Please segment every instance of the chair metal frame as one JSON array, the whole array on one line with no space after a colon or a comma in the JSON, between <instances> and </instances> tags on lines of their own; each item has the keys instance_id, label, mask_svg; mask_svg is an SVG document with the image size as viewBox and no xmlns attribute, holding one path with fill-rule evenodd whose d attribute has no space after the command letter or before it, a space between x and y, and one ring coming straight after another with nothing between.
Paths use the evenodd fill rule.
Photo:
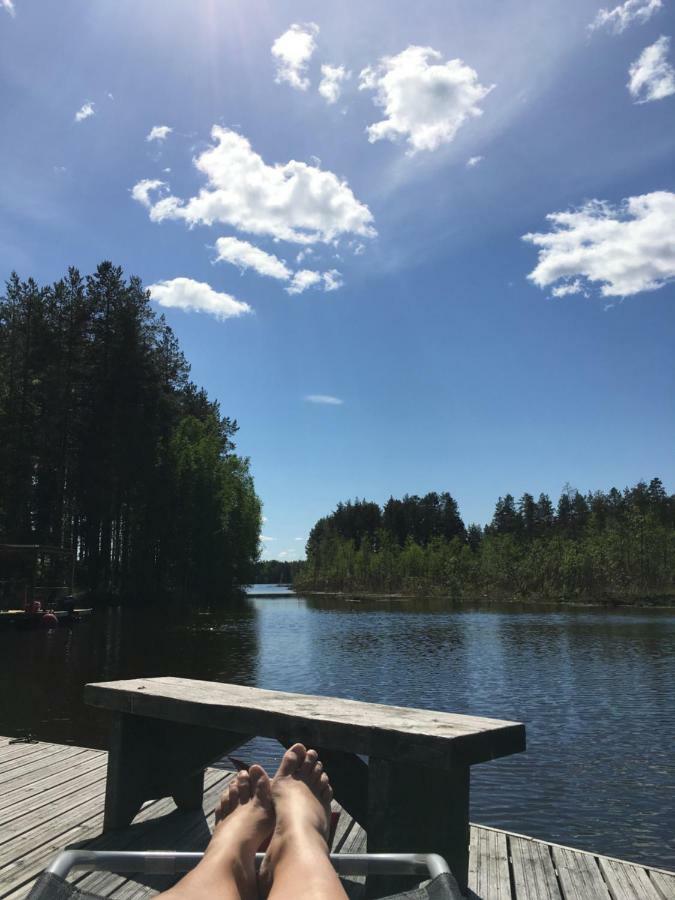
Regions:
<instances>
[{"instance_id":1,"label":"chair metal frame","mask_svg":"<svg viewBox=\"0 0 675 900\"><path fill-rule=\"evenodd\" d=\"M122 874L180 874L192 870L201 860L204 854L199 852L135 851L93 851L83 850L65 850L56 857L46 871L64 879L73 869L85 869L91 871L106 871ZM331 862L339 875L350 876L409 874L425 875L430 879L451 871L444 858L437 854L409 854L387 853L376 854L358 853L330 854ZM259 852L256 856L256 866L260 865L265 854Z\"/></svg>"}]
</instances>

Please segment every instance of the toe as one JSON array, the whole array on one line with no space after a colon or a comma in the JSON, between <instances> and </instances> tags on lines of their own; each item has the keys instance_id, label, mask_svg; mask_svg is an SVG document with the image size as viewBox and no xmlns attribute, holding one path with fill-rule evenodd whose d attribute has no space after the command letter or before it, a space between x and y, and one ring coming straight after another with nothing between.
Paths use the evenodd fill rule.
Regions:
<instances>
[{"instance_id":1,"label":"toe","mask_svg":"<svg viewBox=\"0 0 675 900\"><path fill-rule=\"evenodd\" d=\"M255 794L258 780L264 775L266 775L264 768L257 764L252 764L248 771L250 782L251 797Z\"/></svg>"},{"instance_id":2,"label":"toe","mask_svg":"<svg viewBox=\"0 0 675 900\"><path fill-rule=\"evenodd\" d=\"M323 773L323 766L322 761L318 760L315 765L310 775L310 779L309 783L316 789L319 785L321 777Z\"/></svg>"},{"instance_id":3,"label":"toe","mask_svg":"<svg viewBox=\"0 0 675 900\"><path fill-rule=\"evenodd\" d=\"M230 782L229 790L228 811L231 811L235 809L239 802L239 795L238 780L236 777Z\"/></svg>"},{"instance_id":4,"label":"toe","mask_svg":"<svg viewBox=\"0 0 675 900\"><path fill-rule=\"evenodd\" d=\"M254 785L252 788L253 794L258 801L259 802L266 807L271 807L272 802L271 785L270 779L265 770L260 767L261 772L256 778Z\"/></svg>"},{"instance_id":5,"label":"toe","mask_svg":"<svg viewBox=\"0 0 675 900\"><path fill-rule=\"evenodd\" d=\"M277 775L284 776L291 775L297 772L305 758L307 751L304 745L300 743L296 743L284 753Z\"/></svg>"},{"instance_id":6,"label":"toe","mask_svg":"<svg viewBox=\"0 0 675 900\"><path fill-rule=\"evenodd\" d=\"M229 796L229 792L225 791L220 797L215 807L214 813L216 825L226 816L229 809L229 805L228 800Z\"/></svg>"},{"instance_id":7,"label":"toe","mask_svg":"<svg viewBox=\"0 0 675 900\"><path fill-rule=\"evenodd\" d=\"M313 749L308 749L303 762L298 774L302 778L306 780L310 778L318 761L318 755L317 751Z\"/></svg>"},{"instance_id":8,"label":"toe","mask_svg":"<svg viewBox=\"0 0 675 900\"><path fill-rule=\"evenodd\" d=\"M251 799L251 785L248 771L243 770L238 773L237 780L237 784L239 796L239 804L245 804Z\"/></svg>"}]
</instances>

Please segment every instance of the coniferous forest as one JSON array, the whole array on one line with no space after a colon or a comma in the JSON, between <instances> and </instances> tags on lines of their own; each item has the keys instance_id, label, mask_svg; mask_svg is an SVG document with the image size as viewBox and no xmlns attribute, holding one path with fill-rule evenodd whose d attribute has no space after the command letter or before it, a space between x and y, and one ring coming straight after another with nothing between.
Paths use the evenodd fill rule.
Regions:
<instances>
[{"instance_id":1,"label":"coniferous forest","mask_svg":"<svg viewBox=\"0 0 675 900\"><path fill-rule=\"evenodd\" d=\"M35 544L74 549L76 585L97 595L143 599L171 593L186 597L198 592L220 597L231 585L248 582L257 556L261 514L247 460L236 454L234 440L238 427L189 377L190 369L168 324L154 313L139 278L125 279L121 269L104 261L91 276L83 277L72 267L64 279L45 287L12 275L0 300L0 543Z\"/></svg>"},{"instance_id":2,"label":"coniferous forest","mask_svg":"<svg viewBox=\"0 0 675 900\"><path fill-rule=\"evenodd\" d=\"M584 494L567 486L555 505L545 493L536 498L526 492L517 502L511 494L499 498L489 526L464 525L456 501L447 493L391 499L383 506L362 500L340 504L334 512L316 523L309 536L306 565L294 580L296 588L321 591L397 592L428 595L441 594L463 599L503 599L518 598L612 600L669 597L675 596L675 496L667 494L659 478L624 489Z\"/></svg>"}]
</instances>

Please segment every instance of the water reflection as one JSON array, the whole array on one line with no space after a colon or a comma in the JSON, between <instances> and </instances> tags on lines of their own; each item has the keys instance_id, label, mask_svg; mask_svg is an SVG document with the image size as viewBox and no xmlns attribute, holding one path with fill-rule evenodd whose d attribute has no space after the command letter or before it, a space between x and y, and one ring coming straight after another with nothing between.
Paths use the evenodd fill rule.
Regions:
<instances>
[{"instance_id":1,"label":"water reflection","mask_svg":"<svg viewBox=\"0 0 675 900\"><path fill-rule=\"evenodd\" d=\"M437 600L402 603L295 597L287 594L251 598L222 610L167 611L99 610L91 623L69 631L0 633L0 734L29 730L43 739L104 746L107 722L81 706L82 685L88 681L147 675L170 674L483 715L525 721L528 731L528 752L473 769L472 817L478 821L605 853L673 868L675 864L673 814L665 804L673 789L672 745L675 721L673 647L674 613L516 608L459 608ZM260 740L247 752L274 766L275 747Z\"/></svg>"}]
</instances>

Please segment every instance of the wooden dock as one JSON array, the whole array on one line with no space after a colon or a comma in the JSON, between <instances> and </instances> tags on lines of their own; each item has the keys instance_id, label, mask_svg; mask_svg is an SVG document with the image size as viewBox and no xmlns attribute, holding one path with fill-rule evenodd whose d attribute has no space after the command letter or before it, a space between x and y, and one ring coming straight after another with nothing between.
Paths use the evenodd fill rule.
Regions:
<instances>
[{"instance_id":1,"label":"wooden dock","mask_svg":"<svg viewBox=\"0 0 675 900\"><path fill-rule=\"evenodd\" d=\"M214 805L232 774L213 767L206 772L203 812L178 813L171 799L147 802L130 827L102 835L107 753L78 747L50 744L10 744L10 739L0 737L0 898L25 898L35 878L62 848L82 845L94 849L157 850L203 850L209 840ZM581 851L482 826L472 825L469 878L470 900L668 900L675 900L675 874ZM150 897L165 886L146 877L145 883L104 873L74 876L81 888L115 900ZM343 811L332 848L336 852L359 852L365 850L366 832ZM354 880L354 896L358 895L360 885Z\"/></svg>"}]
</instances>

